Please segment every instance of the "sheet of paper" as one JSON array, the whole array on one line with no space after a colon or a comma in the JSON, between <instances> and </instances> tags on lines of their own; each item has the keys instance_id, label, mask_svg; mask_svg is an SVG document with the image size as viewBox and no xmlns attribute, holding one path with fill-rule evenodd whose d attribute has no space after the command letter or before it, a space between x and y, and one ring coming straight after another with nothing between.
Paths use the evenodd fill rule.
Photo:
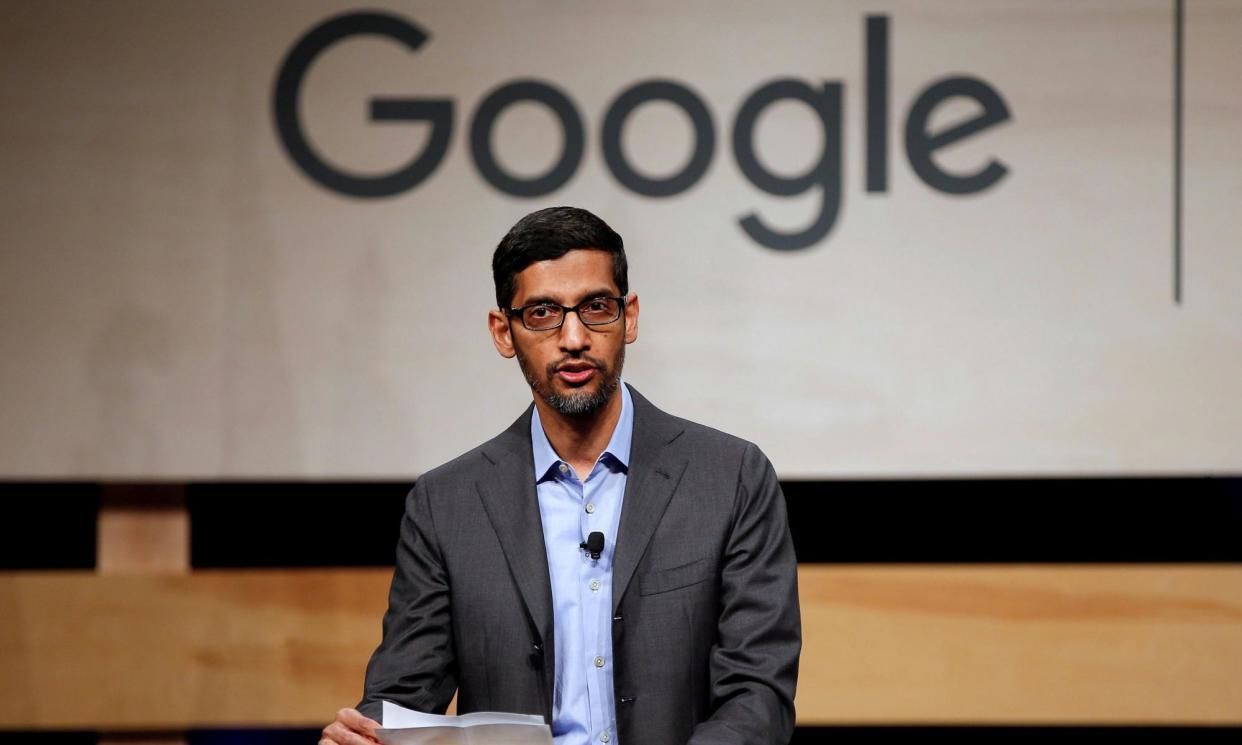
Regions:
<instances>
[{"instance_id":1,"label":"sheet of paper","mask_svg":"<svg viewBox=\"0 0 1242 745\"><path fill-rule=\"evenodd\" d=\"M383 702L382 722L384 727L375 732L382 745L552 745L551 731L540 716L491 712L477 712L460 716L436 715L413 711L389 702Z\"/></svg>"},{"instance_id":2,"label":"sheet of paper","mask_svg":"<svg viewBox=\"0 0 1242 745\"><path fill-rule=\"evenodd\" d=\"M423 727L400 729L376 729L376 735L383 745L552 745L551 731L547 725L513 724L491 724L465 727Z\"/></svg>"},{"instance_id":3,"label":"sheet of paper","mask_svg":"<svg viewBox=\"0 0 1242 745\"><path fill-rule=\"evenodd\" d=\"M387 701L382 701L382 726L387 729L395 729L419 727L463 727L492 724L509 724L544 725L544 719L538 715L517 714L497 712L475 712L459 716L437 715L414 711Z\"/></svg>"}]
</instances>

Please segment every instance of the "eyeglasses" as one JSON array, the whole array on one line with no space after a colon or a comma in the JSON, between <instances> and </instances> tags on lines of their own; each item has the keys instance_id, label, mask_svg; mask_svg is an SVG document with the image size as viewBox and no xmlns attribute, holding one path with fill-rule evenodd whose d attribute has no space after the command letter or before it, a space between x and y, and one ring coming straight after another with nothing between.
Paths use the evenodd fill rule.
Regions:
<instances>
[{"instance_id":1,"label":"eyeglasses","mask_svg":"<svg viewBox=\"0 0 1242 745\"><path fill-rule=\"evenodd\" d=\"M517 315L526 329L534 331L554 330L562 326L569 312L576 313L583 324L589 326L605 325L616 321L621 315L625 302L625 297L604 297L592 297L573 307L544 302L529 304L521 307L505 309L506 314L510 319Z\"/></svg>"}]
</instances>

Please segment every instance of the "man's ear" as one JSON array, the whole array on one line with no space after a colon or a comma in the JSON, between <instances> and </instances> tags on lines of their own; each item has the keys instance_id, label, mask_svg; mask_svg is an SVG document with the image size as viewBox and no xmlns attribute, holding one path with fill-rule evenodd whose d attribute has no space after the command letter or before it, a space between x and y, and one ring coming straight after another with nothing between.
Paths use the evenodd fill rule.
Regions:
<instances>
[{"instance_id":1,"label":"man's ear","mask_svg":"<svg viewBox=\"0 0 1242 745\"><path fill-rule=\"evenodd\" d=\"M624 311L625 317L625 343L630 344L635 342L638 335L639 301L636 293L630 293L627 298Z\"/></svg>"},{"instance_id":2,"label":"man's ear","mask_svg":"<svg viewBox=\"0 0 1242 745\"><path fill-rule=\"evenodd\" d=\"M497 309L491 309L488 314L488 326L496 349L503 358L513 358L516 353L513 342L509 320L504 313Z\"/></svg>"}]
</instances>

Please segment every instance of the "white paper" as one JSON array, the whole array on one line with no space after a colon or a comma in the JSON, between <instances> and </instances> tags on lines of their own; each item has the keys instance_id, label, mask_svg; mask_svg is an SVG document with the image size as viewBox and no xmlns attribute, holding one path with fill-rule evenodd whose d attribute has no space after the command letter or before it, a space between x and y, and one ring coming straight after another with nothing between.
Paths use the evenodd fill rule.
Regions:
<instances>
[{"instance_id":1,"label":"white paper","mask_svg":"<svg viewBox=\"0 0 1242 745\"><path fill-rule=\"evenodd\" d=\"M382 712L382 729L376 731L376 736L385 745L552 745L551 731L541 716L495 712L477 712L459 716L434 715L410 710L384 700Z\"/></svg>"},{"instance_id":2,"label":"white paper","mask_svg":"<svg viewBox=\"0 0 1242 745\"><path fill-rule=\"evenodd\" d=\"M429 714L408 709L388 701L382 701L382 724L384 728L393 729L423 727L463 727L490 724L506 724L545 725L542 716L496 712L478 712L457 716Z\"/></svg>"}]
</instances>

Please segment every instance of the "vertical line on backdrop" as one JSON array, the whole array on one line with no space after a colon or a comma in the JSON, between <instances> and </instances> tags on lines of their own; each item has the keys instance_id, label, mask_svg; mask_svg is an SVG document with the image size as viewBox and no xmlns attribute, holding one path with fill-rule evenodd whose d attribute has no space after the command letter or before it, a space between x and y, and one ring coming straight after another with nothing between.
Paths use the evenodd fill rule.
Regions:
<instances>
[{"instance_id":1,"label":"vertical line on backdrop","mask_svg":"<svg viewBox=\"0 0 1242 745\"><path fill-rule=\"evenodd\" d=\"M866 191L871 193L887 191L888 160L888 96L889 82L888 59L888 17L883 15L867 16L865 30L866 110Z\"/></svg>"},{"instance_id":2,"label":"vertical line on backdrop","mask_svg":"<svg viewBox=\"0 0 1242 745\"><path fill-rule=\"evenodd\" d=\"M1173 291L1175 304L1180 305L1182 297L1182 221L1183 141L1183 80L1184 0L1174 0L1174 173L1173 196Z\"/></svg>"}]
</instances>

